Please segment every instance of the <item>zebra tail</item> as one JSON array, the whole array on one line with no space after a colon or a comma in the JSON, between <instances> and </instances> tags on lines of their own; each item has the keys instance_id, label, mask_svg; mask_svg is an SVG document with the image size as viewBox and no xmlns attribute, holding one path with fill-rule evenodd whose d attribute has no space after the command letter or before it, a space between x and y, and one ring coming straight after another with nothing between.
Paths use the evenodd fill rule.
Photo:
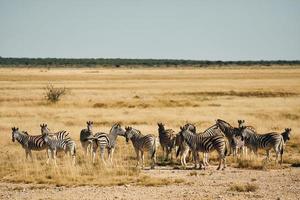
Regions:
<instances>
[{"instance_id":1,"label":"zebra tail","mask_svg":"<svg viewBox=\"0 0 300 200\"><path fill-rule=\"evenodd\" d=\"M224 156L230 156L231 152L228 152L228 143L225 139L225 147Z\"/></svg>"},{"instance_id":2,"label":"zebra tail","mask_svg":"<svg viewBox=\"0 0 300 200\"><path fill-rule=\"evenodd\" d=\"M281 155L283 155L284 149L284 141L282 137L281 144L281 153L280 151Z\"/></svg>"},{"instance_id":3,"label":"zebra tail","mask_svg":"<svg viewBox=\"0 0 300 200\"><path fill-rule=\"evenodd\" d=\"M181 151L181 145L179 145L179 146L176 153L176 159Z\"/></svg>"},{"instance_id":4,"label":"zebra tail","mask_svg":"<svg viewBox=\"0 0 300 200\"><path fill-rule=\"evenodd\" d=\"M157 147L156 146L156 142L157 138L154 139L154 145L153 143L154 149L151 157L152 159L155 155Z\"/></svg>"}]
</instances>

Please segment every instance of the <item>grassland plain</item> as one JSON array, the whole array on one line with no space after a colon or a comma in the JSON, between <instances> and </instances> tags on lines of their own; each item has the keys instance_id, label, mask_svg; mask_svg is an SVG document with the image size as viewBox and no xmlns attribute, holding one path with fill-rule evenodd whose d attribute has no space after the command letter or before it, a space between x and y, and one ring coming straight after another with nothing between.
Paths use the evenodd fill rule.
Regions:
<instances>
[{"instance_id":1,"label":"grassland plain","mask_svg":"<svg viewBox=\"0 0 300 200\"><path fill-rule=\"evenodd\" d=\"M251 68L233 68L208 69L185 68L151 69L110 68L54 69L0 68L0 161L0 199L90 199L95 197L106 199L122 198L141 199L156 198L163 194L165 198L192 199L204 197L208 199L239 199L243 198L252 199L258 198L269 199L297 199L300 195L300 162L300 68L270 68L269 69ZM215 172L215 165L206 171L197 171L174 169L174 164L165 166L160 157L162 152L158 152L160 166L155 170L141 170L135 168L135 156L132 146L125 143L124 138L119 138L115 156L115 168L106 168L99 163L92 165L90 159L84 157L79 141L79 133L87 120L94 120L94 130L108 132L113 123L119 122L123 125L130 125L146 133L158 134L156 122L164 122L167 127L178 131L179 126L187 122L194 122L200 131L213 124L218 117L236 125L238 119L245 119L248 124L254 126L259 133L274 131L282 132L287 126L292 128L292 140L287 144L282 167L270 165L265 167L261 165L262 156L251 161L229 159L229 169L223 172ZM34 162L25 162L24 152L20 145L11 141L11 127L16 126L34 135L40 133L39 123L46 123L53 130L67 130L77 143L78 150L77 165L73 168L68 160L64 161L63 155L59 155L58 168L45 164L45 152L34 152ZM57 104L50 104L45 101L45 87L50 83L57 87L66 87L69 93ZM90 195L83 195L86 191ZM215 160L213 155L212 164Z\"/></svg>"}]
</instances>

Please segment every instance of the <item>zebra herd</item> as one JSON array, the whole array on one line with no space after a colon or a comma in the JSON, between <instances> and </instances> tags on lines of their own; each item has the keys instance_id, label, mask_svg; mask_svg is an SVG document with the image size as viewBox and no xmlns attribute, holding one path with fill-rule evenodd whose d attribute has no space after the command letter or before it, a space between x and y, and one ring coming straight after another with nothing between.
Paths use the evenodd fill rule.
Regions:
<instances>
[{"instance_id":1,"label":"zebra herd","mask_svg":"<svg viewBox=\"0 0 300 200\"><path fill-rule=\"evenodd\" d=\"M258 134L253 126L246 126L244 120L238 120L238 127L234 127L224 120L217 119L215 124L202 132L198 133L195 125L188 123L181 127L178 133L171 129L166 129L164 123L158 123L158 138L152 134L145 135L135 128L129 127L122 128L119 122L113 125L108 134L103 132L93 132L93 121L87 121L87 127L80 132L80 141L86 156L91 156L93 164L95 161L96 153L99 149L101 161L106 164L104 153L106 149L108 154L108 161L113 165L113 156L117 141L118 136L125 137L127 143L131 141L137 156L137 166L139 166L141 161L142 169L144 166L144 153L148 152L152 161L151 168L155 168L157 148L160 143L163 153L163 158L167 160L173 159L172 152L176 152L176 157L180 156L180 162L183 167L187 166L186 158L188 154L192 154L195 168L201 168L205 169L209 164L208 159L211 152L216 151L218 155L218 169L226 169L226 157L231 154L235 157L239 156L243 156L247 157L247 149L257 155L258 149L262 149L266 151L266 161L270 161L270 150L274 149L276 156L276 164L280 155L280 163L282 163L282 159L285 143L290 139L291 129L287 127L282 133L272 132L264 134ZM63 151L72 157L72 163L75 164L76 148L76 144L66 131L51 132L46 124L40 124L41 134L36 136L30 135L25 131L21 131L15 127L12 128L12 141L17 140L22 146L25 151L26 159L30 156L32 160L32 155L31 151L37 151L46 150L47 156L47 165L51 156L56 166L56 155L58 151ZM203 152L203 158L200 163L199 152Z\"/></svg>"}]
</instances>

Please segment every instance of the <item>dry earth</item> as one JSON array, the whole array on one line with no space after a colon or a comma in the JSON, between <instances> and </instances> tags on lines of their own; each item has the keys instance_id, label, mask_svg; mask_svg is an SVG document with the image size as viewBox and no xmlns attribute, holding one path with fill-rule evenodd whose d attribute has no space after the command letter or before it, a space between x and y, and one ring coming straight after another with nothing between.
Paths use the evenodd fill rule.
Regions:
<instances>
[{"instance_id":1,"label":"dry earth","mask_svg":"<svg viewBox=\"0 0 300 200\"><path fill-rule=\"evenodd\" d=\"M170 168L158 167L158 169L152 170L145 170L142 173L160 177L173 178L181 178L186 181L182 183L158 187L154 186L136 186L128 185L104 187L89 186L69 187L58 187L46 185L22 184L4 183L0 183L0 199L22 199L26 200L53 199L79 199L83 200L88 199L140 199L144 200L151 199L239 199L300 199L300 168L289 168L277 170L261 171L231 168L230 167L223 171L216 171L214 166L204 171L202 170L175 170ZM230 186L238 184L246 184L248 183L259 186L255 192L243 192L231 191Z\"/></svg>"}]
</instances>

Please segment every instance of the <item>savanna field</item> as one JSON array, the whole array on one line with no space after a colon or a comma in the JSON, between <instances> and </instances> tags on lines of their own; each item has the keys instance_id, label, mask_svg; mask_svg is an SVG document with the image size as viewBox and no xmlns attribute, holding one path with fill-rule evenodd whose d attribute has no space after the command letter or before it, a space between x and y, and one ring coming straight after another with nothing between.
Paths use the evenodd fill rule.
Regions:
<instances>
[{"instance_id":1,"label":"savanna field","mask_svg":"<svg viewBox=\"0 0 300 200\"><path fill-rule=\"evenodd\" d=\"M0 199L149 199L153 198L192 199L299 199L300 194L300 68L281 66L262 68L258 66L250 68L245 67L211 68L116 68L78 68L70 69L56 68L0 68L0 193ZM123 128L130 125L144 133L158 134L157 122L162 122L177 133L180 127L188 122L196 124L199 133L214 124L216 119L222 119L237 127L237 120L242 119L255 128L259 134L275 131L281 133L286 128L292 128L291 140L285 146L282 165L274 165L274 158L265 166L262 161L265 155L265 151L260 151L258 158L246 159L235 159L231 156L227 157L228 168L223 171L217 171L217 160L214 152L210 159L211 166L205 170L194 170L190 161L188 169L183 169L173 153L173 162L165 162L162 157L162 152L160 146L157 155L157 167L150 171L148 155L146 155L146 166L144 170L135 167L136 161L135 153L131 142L126 144L124 137L118 137L113 166L104 166L100 161L98 151L96 163L92 164L91 158L85 156L79 141L79 134L89 120L94 121L94 132L108 132L113 124L119 122ZM24 150L18 142L12 143L11 127L16 126L32 135L39 135L41 123L47 123L52 131L67 130L77 143L76 166L71 165L71 159L59 152L56 168L51 162L47 166L45 151L37 152L33 151L33 161L26 161ZM66 87L67 93L59 102L52 104L45 99L45 89L49 83L57 87Z\"/></svg>"}]
</instances>

